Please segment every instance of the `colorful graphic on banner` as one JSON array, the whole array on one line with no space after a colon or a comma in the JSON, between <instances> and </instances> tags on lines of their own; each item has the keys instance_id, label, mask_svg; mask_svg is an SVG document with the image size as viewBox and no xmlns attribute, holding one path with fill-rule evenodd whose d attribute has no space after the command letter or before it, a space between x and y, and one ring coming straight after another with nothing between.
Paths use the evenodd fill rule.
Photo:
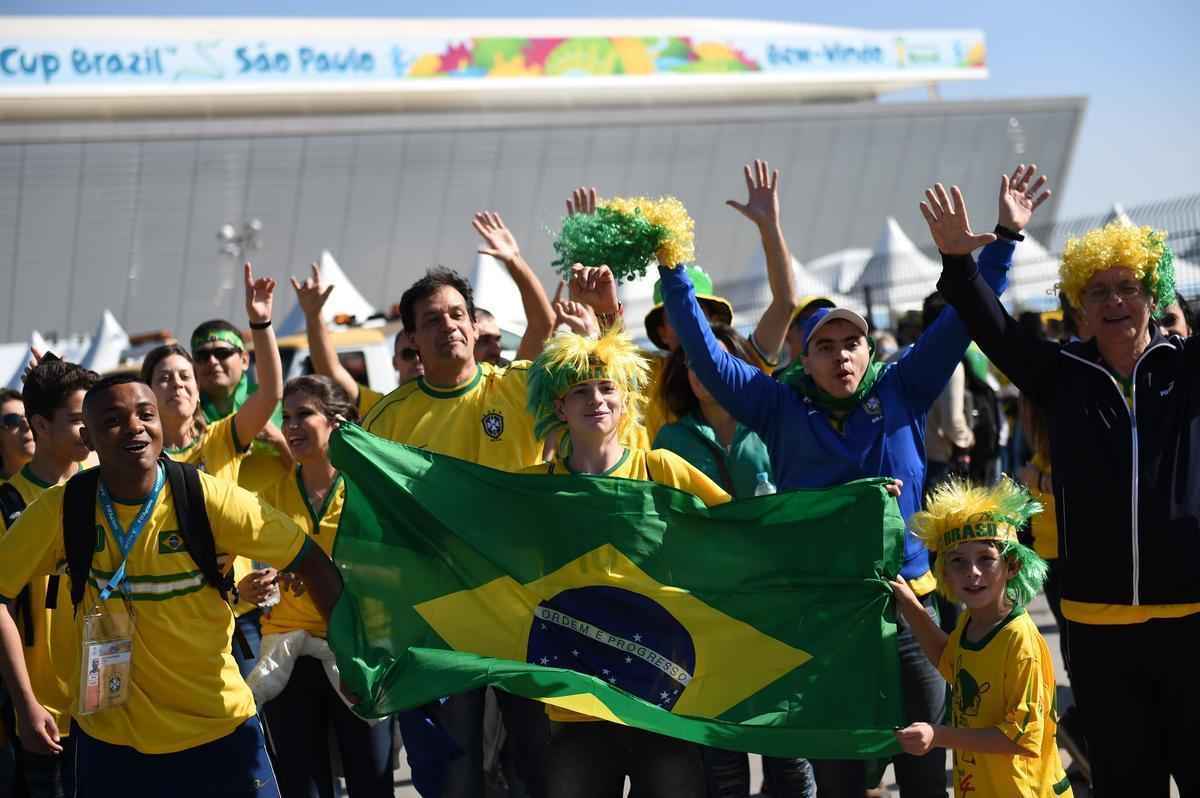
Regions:
<instances>
[{"instance_id":1,"label":"colorful graphic on banner","mask_svg":"<svg viewBox=\"0 0 1200 798\"><path fill-rule=\"evenodd\" d=\"M340 82L393 82L414 79L593 77L759 73L784 74L934 70L954 73L986 66L986 48L980 31L959 32L894 32L815 38L745 38L723 41L681 37L480 38L459 40L337 41L279 40L275 41L199 38L186 40L0 41L0 89L100 85L155 86L204 83L237 84Z\"/></svg>"}]
</instances>

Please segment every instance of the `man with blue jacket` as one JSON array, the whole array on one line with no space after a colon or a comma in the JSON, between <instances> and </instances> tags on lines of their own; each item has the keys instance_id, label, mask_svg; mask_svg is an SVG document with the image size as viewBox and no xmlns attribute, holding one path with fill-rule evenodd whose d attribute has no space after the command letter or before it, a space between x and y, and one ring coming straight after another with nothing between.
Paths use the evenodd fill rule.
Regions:
<instances>
[{"instance_id":1,"label":"man with blue jacket","mask_svg":"<svg viewBox=\"0 0 1200 798\"><path fill-rule=\"evenodd\" d=\"M875 363L866 321L847 309L821 309L804 323L804 372L786 385L729 355L713 337L683 267L660 268L665 306L693 371L715 400L765 441L779 490L819 489L866 477L894 477L904 485L897 501L906 520L920 508L926 467L925 416L963 357L970 340L965 325L951 308L946 309L896 364ZM1004 291L1015 245L1034 210L1026 199L1037 167L1021 165L1001 188L996 241L981 252L978 265L985 279L998 295ZM940 722L944 707L944 681L921 651L906 623L900 618L897 637L906 722ZM896 758L896 774L903 798L946 795L945 756L914 757L902 754ZM814 762L821 796L862 796L867 785L862 761ZM915 534L907 532L901 573L932 615L934 581L929 569L929 554ZM1044 184L1044 177L1032 185L1035 190Z\"/></svg>"}]
</instances>

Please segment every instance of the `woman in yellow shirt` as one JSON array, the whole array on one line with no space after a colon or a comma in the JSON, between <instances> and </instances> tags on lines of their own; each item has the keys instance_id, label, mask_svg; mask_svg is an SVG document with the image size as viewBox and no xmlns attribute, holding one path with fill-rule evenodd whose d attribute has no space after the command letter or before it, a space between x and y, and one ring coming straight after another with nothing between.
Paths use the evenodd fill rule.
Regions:
<instances>
[{"instance_id":1,"label":"woman in yellow shirt","mask_svg":"<svg viewBox=\"0 0 1200 798\"><path fill-rule=\"evenodd\" d=\"M191 464L213 476L237 483L241 466L253 441L269 421L282 392L282 364L270 325L275 281L269 278L254 279L246 271L245 302L257 354L255 367L260 389L248 398L235 414L208 424L202 411L193 358L186 349L176 344L157 347L144 357L140 377L152 389L157 399L163 435L163 453L174 460ZM233 653L244 678L258 658L260 606L274 596L278 575L272 568L254 569L250 560L240 556L234 560L233 567L239 600L235 607L238 631L246 646L235 638Z\"/></svg>"},{"instance_id":2,"label":"woman in yellow shirt","mask_svg":"<svg viewBox=\"0 0 1200 798\"><path fill-rule=\"evenodd\" d=\"M640 419L649 367L626 334L614 328L597 340L567 332L553 337L530 369L528 406L535 419L535 431L542 439L564 425L570 434L554 461L525 469L525 473L582 474L652 481L691 493L710 506L730 501L730 496L697 469L670 451L629 449L622 444L623 434ZM630 776L634 791L643 798L704 798L706 789L700 750L695 744L547 706L548 715L556 722L546 764L546 792L549 798L584 796L604 798L621 796L625 777ZM603 517L579 520L603 524Z\"/></svg>"},{"instance_id":3,"label":"woman in yellow shirt","mask_svg":"<svg viewBox=\"0 0 1200 798\"><path fill-rule=\"evenodd\" d=\"M296 658L285 687L263 706L277 754L277 776L283 796L331 795L334 786L327 744L331 729L337 738L350 798L392 797L393 789L391 760L392 740L390 717L372 726L352 713L331 683L321 658L303 653ZM293 473L264 490L263 499L292 519L332 558L345 492L343 480L328 458L329 437L337 425L336 418L357 419L356 408L343 389L324 376L308 375L289 380L283 393L283 433L298 465ZM292 635L294 645L302 651L318 649L327 654L325 622L299 580L287 579L278 604L263 617L264 650L271 650L275 635Z\"/></svg>"}]
</instances>

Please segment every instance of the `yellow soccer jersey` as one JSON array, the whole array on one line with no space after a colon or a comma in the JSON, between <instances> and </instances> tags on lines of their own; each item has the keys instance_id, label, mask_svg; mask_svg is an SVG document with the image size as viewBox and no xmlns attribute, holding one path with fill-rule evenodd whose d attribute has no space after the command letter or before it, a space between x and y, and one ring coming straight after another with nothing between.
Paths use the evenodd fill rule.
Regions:
<instances>
[{"instance_id":1,"label":"yellow soccer jersey","mask_svg":"<svg viewBox=\"0 0 1200 798\"><path fill-rule=\"evenodd\" d=\"M529 361L518 361L505 368L485 363L478 364L474 377L459 386L447 389L435 388L419 378L397 388L377 404L364 420L363 427L369 432L391 440L501 470L515 472L541 461L542 443L533 435L533 419L526 410Z\"/></svg>"},{"instance_id":2,"label":"yellow soccer jersey","mask_svg":"<svg viewBox=\"0 0 1200 798\"><path fill-rule=\"evenodd\" d=\"M231 654L233 615L216 590L209 588L181 541L169 484L163 488L149 520L128 556L126 585L135 614L130 698L124 705L74 719L86 734L109 743L129 746L145 754L172 753L209 743L229 734L256 712L253 698ZM302 530L284 515L232 483L201 473L200 477L218 554L237 553L284 568L296 563L308 541ZM49 488L0 542L0 600L9 603L34 574L50 573L65 562L62 522L64 486ZM74 641L70 663L58 670L69 675L72 707L77 701L82 615L98 598L97 580L109 580L123 559L97 501L96 516L97 543L83 606L74 618ZM114 504L119 520L127 529L141 507L136 504ZM123 600L114 595L105 605L106 612L125 613ZM73 609L67 596L66 611Z\"/></svg>"},{"instance_id":3,"label":"yellow soccer jersey","mask_svg":"<svg viewBox=\"0 0 1200 798\"><path fill-rule=\"evenodd\" d=\"M616 477L655 482L692 494L711 507L731 501L731 497L704 474L672 451L627 449L616 465L600 476ZM560 458L551 463L544 463L523 469L522 473L568 475L573 473L566 461ZM546 711L551 720L562 722L575 722L596 721L593 717L584 715L552 705L546 705Z\"/></svg>"},{"instance_id":4,"label":"yellow soccer jersey","mask_svg":"<svg viewBox=\"0 0 1200 798\"><path fill-rule=\"evenodd\" d=\"M300 468L296 468L294 476L280 481L262 494L262 499L291 518L331 558L345 496L344 484L339 474L320 507L315 507L310 503L301 478ZM301 629L321 638L326 636L326 623L308 594L297 596L287 589L281 588L280 601L262 617L262 634L283 633Z\"/></svg>"},{"instance_id":5,"label":"yellow soccer jersey","mask_svg":"<svg viewBox=\"0 0 1200 798\"><path fill-rule=\"evenodd\" d=\"M243 445L237 439L235 415L231 415L209 424L203 434L188 446L175 449L164 447L163 452L173 460L190 464L211 475L237 483L242 463L250 449L249 444Z\"/></svg>"},{"instance_id":6,"label":"yellow soccer jersey","mask_svg":"<svg viewBox=\"0 0 1200 798\"><path fill-rule=\"evenodd\" d=\"M384 394L378 392L366 386L358 385L358 391L357 408L360 419L365 419L368 413L384 398Z\"/></svg>"},{"instance_id":7,"label":"yellow soccer jersey","mask_svg":"<svg viewBox=\"0 0 1200 798\"><path fill-rule=\"evenodd\" d=\"M1013 756L954 751L953 783L956 795L977 798L1042 798L1072 794L1054 738L1057 724L1053 664L1047 644L1025 609L1016 607L1004 621L976 643L962 638L971 613L964 612L949 639L937 668L952 687L951 716L953 727L978 729L995 728L1034 756Z\"/></svg>"},{"instance_id":8,"label":"yellow soccer jersey","mask_svg":"<svg viewBox=\"0 0 1200 798\"><path fill-rule=\"evenodd\" d=\"M57 609L48 609L46 602L50 576L38 573L29 580L30 615L32 636L23 641L25 661L34 695L53 718L62 736L69 734L71 703L67 663L73 662L78 644L72 616L69 579L64 576L58 578ZM9 482L19 492L28 510L45 491L53 486L35 477L27 464ZM18 615L17 625L24 637L23 615Z\"/></svg>"}]
</instances>

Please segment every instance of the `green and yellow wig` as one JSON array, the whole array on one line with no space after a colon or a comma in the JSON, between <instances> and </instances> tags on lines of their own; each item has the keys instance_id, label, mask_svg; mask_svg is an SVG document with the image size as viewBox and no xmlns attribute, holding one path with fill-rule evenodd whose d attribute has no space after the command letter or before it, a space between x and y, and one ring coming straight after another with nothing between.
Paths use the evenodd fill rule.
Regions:
<instances>
[{"instance_id":1,"label":"green and yellow wig","mask_svg":"<svg viewBox=\"0 0 1200 798\"><path fill-rule=\"evenodd\" d=\"M1153 316L1157 317L1169 305L1175 301L1175 281L1174 254L1166 242L1166 232L1146 226L1139 227L1115 221L1100 228L1093 229L1081 237L1069 239L1064 249L1060 266L1061 288L1074 307L1081 309L1083 289L1095 273L1116 267L1129 268L1142 283L1152 301Z\"/></svg>"},{"instance_id":2,"label":"green and yellow wig","mask_svg":"<svg viewBox=\"0 0 1200 798\"><path fill-rule=\"evenodd\" d=\"M548 340L543 350L530 367L527 386L527 408L534 418L534 432L538 439L544 439L564 424L556 414L555 401L562 398L574 385L595 380L610 380L622 390L623 411L617 431L622 440L627 439L633 427L640 422L646 401L644 391L649 379L649 366L632 340L621 328L613 327L597 340L569 332L560 332Z\"/></svg>"},{"instance_id":3,"label":"green and yellow wig","mask_svg":"<svg viewBox=\"0 0 1200 798\"><path fill-rule=\"evenodd\" d=\"M913 515L909 526L923 541L928 549L938 554L934 567L939 591L953 600L945 574L946 555L961 543L975 541L995 541L1002 558L1016 565L1016 571L1009 579L1006 592L1007 597L1014 605L1025 606L1037 595L1046 579L1049 567L1033 550L1018 541L1018 531L1043 507L1022 487L1007 476L1002 476L995 486L987 487L972 485L963 480L953 479L943 483L929 492L927 509Z\"/></svg>"},{"instance_id":4,"label":"green and yellow wig","mask_svg":"<svg viewBox=\"0 0 1200 798\"><path fill-rule=\"evenodd\" d=\"M553 245L557 255L552 264L565 279L569 279L572 266L577 263L591 267L607 265L617 280L632 280L645 276L647 269L656 259L659 264L671 267L695 261L694 222L681 201L674 197L613 198L600 203L594 214L575 214L567 217Z\"/></svg>"}]
</instances>

